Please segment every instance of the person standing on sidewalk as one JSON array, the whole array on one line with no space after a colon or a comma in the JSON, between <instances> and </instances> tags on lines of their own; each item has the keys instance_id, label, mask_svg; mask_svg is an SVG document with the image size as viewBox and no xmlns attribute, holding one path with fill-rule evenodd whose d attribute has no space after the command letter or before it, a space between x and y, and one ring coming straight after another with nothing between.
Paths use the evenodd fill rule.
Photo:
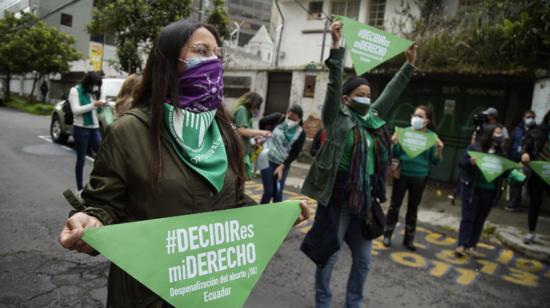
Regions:
<instances>
[{"instance_id":1,"label":"person standing on sidewalk","mask_svg":"<svg viewBox=\"0 0 550 308\"><path fill-rule=\"evenodd\" d=\"M521 159L521 155L523 152L523 146L524 140L530 130L536 127L536 122L535 120L536 116L535 112L531 110L526 110L522 121L515 127L511 140L511 146L509 147L508 158L518 163ZM522 198L523 182L511 181L509 182L510 192L510 197L508 205L505 208L506 211L514 212L519 211L522 203Z\"/></svg>"},{"instance_id":2,"label":"person standing on sidewalk","mask_svg":"<svg viewBox=\"0 0 550 308\"><path fill-rule=\"evenodd\" d=\"M476 159L469 156L468 151L474 151L498 155L503 155L504 153L502 146L504 140L502 127L491 124L486 124L478 141L468 147L464 156L459 163L462 172L460 181L462 186L461 192L462 206L462 216L459 229L458 246L455 251L456 256L462 256L469 255L475 258L481 257L480 253L475 249L480 239L484 224L491 210L492 206L498 202L501 194L501 189L499 189L505 176L503 174L489 183L476 165Z\"/></svg>"},{"instance_id":3,"label":"person standing on sidewalk","mask_svg":"<svg viewBox=\"0 0 550 308\"><path fill-rule=\"evenodd\" d=\"M101 141L100 128L97 116L98 109L105 106L105 102L96 100L99 96L100 89L102 82L101 76L95 72L87 72L82 81L70 90L68 98L73 116L73 135L75 142L75 147L77 158L75 168L76 181L78 191L83 190L83 170L85 162L85 157L89 150L97 153L99 149Z\"/></svg>"},{"instance_id":4,"label":"person standing on sidewalk","mask_svg":"<svg viewBox=\"0 0 550 308\"><path fill-rule=\"evenodd\" d=\"M421 202L431 164L437 165L442 158L443 142L437 137L436 144L414 158L410 158L405 152L399 142L398 135L396 131L392 137L393 144L392 149L393 159L399 160L400 173L398 178L394 178L393 183L391 201L387 216L383 242L384 246L391 247L391 238L399 217L399 211L405 194L408 190L408 199L405 230L405 234L403 240L403 245L411 251L415 251L414 239L416 230L417 215L418 207ZM408 130L415 130L434 134L435 122L431 108L421 105L416 108L411 120L411 126Z\"/></svg>"},{"instance_id":5,"label":"person standing on sidewalk","mask_svg":"<svg viewBox=\"0 0 550 308\"><path fill-rule=\"evenodd\" d=\"M330 28L332 43L329 57L325 62L329 70L329 81L322 111L323 126L327 132L326 142L316 155L302 188L302 193L316 200L318 205L313 225L302 242L301 250L316 263L315 284L315 299L316 307L330 307L332 295L330 288L330 279L344 238L352 253L352 263L346 290L345 307L359 307L363 299L363 289L369 270L372 241L363 236L361 230L372 213L373 202L385 202L385 180L390 152L391 140L383 118L402 92L413 75L416 56L416 44L406 51L407 61L383 90L375 103L371 105L371 90L367 80L359 77L350 78L342 85L343 66L345 49L340 46L342 31L342 22L335 21Z\"/></svg>"},{"instance_id":6,"label":"person standing on sidewalk","mask_svg":"<svg viewBox=\"0 0 550 308\"><path fill-rule=\"evenodd\" d=\"M266 130L261 130L253 129L253 125L252 118L258 116L263 99L257 92L248 92L239 98L236 107L233 112L233 116L237 132L242 138L244 152L245 172L248 179L252 178L252 165L250 156L252 152L251 138L256 137L267 137L271 136L271 132Z\"/></svg>"},{"instance_id":7,"label":"person standing on sidewalk","mask_svg":"<svg viewBox=\"0 0 550 308\"><path fill-rule=\"evenodd\" d=\"M268 139L264 145L264 149L258 158L260 160L267 160L268 164L263 163L265 168L261 169L261 173L264 190L260 203L265 204L273 200L273 202L281 202L283 198L283 193L286 180L291 164L298 156L301 151L305 141L306 137L305 131L302 126L303 110L299 105L295 104L288 109L285 121L274 128L271 138Z\"/></svg>"},{"instance_id":8,"label":"person standing on sidewalk","mask_svg":"<svg viewBox=\"0 0 550 308\"><path fill-rule=\"evenodd\" d=\"M244 171L241 142L232 125L231 118L222 105L223 93L223 74L221 40L212 26L181 20L170 24L161 31L149 56L133 108L107 128L103 146L96 159L90 181L81 194L87 209L70 216L59 236L59 242L67 249L90 254L98 253L81 240L84 228L229 209L248 205L244 189ZM107 307L169 307L166 302L115 264L111 263L108 280ZM301 202L302 214L297 223L309 216L306 205ZM198 160L197 157L205 157L205 153L209 154L206 159Z\"/></svg>"},{"instance_id":9,"label":"person standing on sidewalk","mask_svg":"<svg viewBox=\"0 0 550 308\"><path fill-rule=\"evenodd\" d=\"M524 142L524 152L521 157L521 163L527 164L531 161L541 161L550 162L550 109L545 115L540 125L529 131ZM544 191L550 197L550 186L537 174L528 168L527 187L530 198L528 210L528 224L529 232L524 241L525 245L533 243L536 237L535 233Z\"/></svg>"}]
</instances>

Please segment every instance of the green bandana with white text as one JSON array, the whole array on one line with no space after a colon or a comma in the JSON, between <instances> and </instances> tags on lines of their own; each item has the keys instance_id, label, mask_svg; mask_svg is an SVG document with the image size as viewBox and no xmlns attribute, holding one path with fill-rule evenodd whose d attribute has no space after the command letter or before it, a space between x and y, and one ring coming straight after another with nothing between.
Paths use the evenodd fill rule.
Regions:
<instances>
[{"instance_id":1,"label":"green bandana with white text","mask_svg":"<svg viewBox=\"0 0 550 308\"><path fill-rule=\"evenodd\" d=\"M222 137L217 123L215 119L216 110L199 113L194 113L181 109L177 112L170 104L164 104L164 123L171 138L172 145L180 160L197 172L212 184L218 193L223 187L225 176L228 166L227 157Z\"/></svg>"}]
</instances>

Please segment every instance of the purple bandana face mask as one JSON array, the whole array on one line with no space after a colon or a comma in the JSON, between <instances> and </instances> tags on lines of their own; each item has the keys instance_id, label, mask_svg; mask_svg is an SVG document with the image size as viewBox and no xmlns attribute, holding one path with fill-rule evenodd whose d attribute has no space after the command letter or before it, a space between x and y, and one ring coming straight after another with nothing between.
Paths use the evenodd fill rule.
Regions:
<instances>
[{"instance_id":1,"label":"purple bandana face mask","mask_svg":"<svg viewBox=\"0 0 550 308\"><path fill-rule=\"evenodd\" d=\"M209 111L216 109L221 105L223 97L223 67L220 59L212 59L200 63L185 71L180 74L179 83L179 107L191 112L197 113Z\"/></svg>"}]
</instances>

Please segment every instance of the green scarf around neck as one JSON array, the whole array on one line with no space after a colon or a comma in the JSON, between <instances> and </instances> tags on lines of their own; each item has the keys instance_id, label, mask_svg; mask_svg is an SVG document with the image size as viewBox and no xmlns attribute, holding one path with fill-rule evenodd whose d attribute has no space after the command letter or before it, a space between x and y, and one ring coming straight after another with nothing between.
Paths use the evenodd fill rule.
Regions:
<instances>
[{"instance_id":1,"label":"green scarf around neck","mask_svg":"<svg viewBox=\"0 0 550 308\"><path fill-rule=\"evenodd\" d=\"M92 102L90 98L90 94L85 92L83 87L82 84L78 84L76 88L79 96L79 102L81 106L83 106L91 104ZM93 115L93 111L90 111L83 114L82 115L85 127L86 126L91 126L95 124L94 122Z\"/></svg>"},{"instance_id":2,"label":"green scarf around neck","mask_svg":"<svg viewBox=\"0 0 550 308\"><path fill-rule=\"evenodd\" d=\"M198 173L210 183L215 188L218 193L222 190L228 166L227 157L223 140L221 133L215 118L216 110L199 113L190 112L183 109L176 110L171 104L164 104L164 111L163 122L169 134L172 147L181 161Z\"/></svg>"}]
</instances>

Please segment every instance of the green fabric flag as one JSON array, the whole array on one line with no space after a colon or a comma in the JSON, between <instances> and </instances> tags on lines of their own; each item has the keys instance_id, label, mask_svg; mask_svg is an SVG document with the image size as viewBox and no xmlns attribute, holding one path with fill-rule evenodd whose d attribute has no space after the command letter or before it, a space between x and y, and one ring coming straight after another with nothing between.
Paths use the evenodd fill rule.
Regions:
<instances>
[{"instance_id":1,"label":"green fabric flag","mask_svg":"<svg viewBox=\"0 0 550 308\"><path fill-rule=\"evenodd\" d=\"M414 158L435 145L437 138L436 134L432 132L427 132L416 130L411 129L413 128L404 128L396 127L396 131L399 139L399 143L406 154L409 158Z\"/></svg>"},{"instance_id":2,"label":"green fabric flag","mask_svg":"<svg viewBox=\"0 0 550 308\"><path fill-rule=\"evenodd\" d=\"M178 112L169 104L164 103L164 123L170 136L173 147L180 160L197 172L212 184L218 193L222 190L228 165L224 142L219 128L215 118L216 110L198 113L194 113L180 108Z\"/></svg>"},{"instance_id":3,"label":"green fabric flag","mask_svg":"<svg viewBox=\"0 0 550 308\"><path fill-rule=\"evenodd\" d=\"M546 161L532 161L528 163L529 167L540 177L545 181L547 185L550 185L550 162Z\"/></svg>"},{"instance_id":4,"label":"green fabric flag","mask_svg":"<svg viewBox=\"0 0 550 308\"><path fill-rule=\"evenodd\" d=\"M343 33L345 37L347 49L349 50L354 67L357 75L361 75L392 58L405 50L411 46L413 42L402 38L392 34L343 16L338 16L335 18L343 23Z\"/></svg>"},{"instance_id":5,"label":"green fabric flag","mask_svg":"<svg viewBox=\"0 0 550 308\"><path fill-rule=\"evenodd\" d=\"M468 154L472 157L476 159L476 165L479 169L485 178L487 182L491 182L499 176L508 170L517 168L518 164L517 163L507 159L494 154L491 154L474 151L468 151Z\"/></svg>"},{"instance_id":6,"label":"green fabric flag","mask_svg":"<svg viewBox=\"0 0 550 308\"><path fill-rule=\"evenodd\" d=\"M114 225L97 228L85 229L83 240L162 298L175 307L242 307L268 263L281 244L300 213L299 201L288 201L280 203L248 207Z\"/></svg>"}]
</instances>

